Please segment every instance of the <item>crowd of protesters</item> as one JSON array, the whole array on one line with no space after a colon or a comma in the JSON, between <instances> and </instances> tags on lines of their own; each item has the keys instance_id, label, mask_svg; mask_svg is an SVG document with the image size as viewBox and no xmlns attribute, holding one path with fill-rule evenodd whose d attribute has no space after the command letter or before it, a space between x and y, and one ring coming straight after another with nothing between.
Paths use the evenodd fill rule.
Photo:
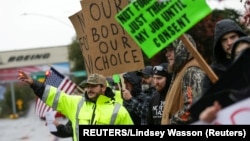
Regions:
<instances>
[{"instance_id":1,"label":"crowd of protesters","mask_svg":"<svg viewBox=\"0 0 250 141\"><path fill-rule=\"evenodd\" d=\"M33 90L35 94L49 106L65 115L69 119L68 123L64 125L55 121L54 123L59 131L51 133L60 137L72 137L75 141L79 140L79 125L188 125L197 120L201 120L210 123L215 119L217 114L224 106L215 98L208 104L204 104L201 112L195 114L199 115L199 119L193 117L192 112L193 104L200 100L206 100L207 95L210 95L209 91L214 85L211 81L206 73L201 66L189 51L181 39L175 39L165 50L165 56L167 61L153 66L147 65L144 69L135 71L127 72L121 75L124 81L122 83L124 87L119 88L114 85L120 85L111 82L110 77L106 77L100 74L90 74L87 79L80 85L86 89L85 93L81 95L68 95L54 87L39 82L33 79L22 70L18 72L18 79L22 82L27 83ZM238 24L230 19L223 19L216 23L214 32L213 57L213 62L209 64L219 79L231 68L250 46L250 39ZM235 89L236 93L231 94L236 97L234 103L248 97L250 90L247 86L246 88L239 90ZM197 48L195 41L189 34L184 34L192 44L192 47Z\"/></svg>"}]
</instances>

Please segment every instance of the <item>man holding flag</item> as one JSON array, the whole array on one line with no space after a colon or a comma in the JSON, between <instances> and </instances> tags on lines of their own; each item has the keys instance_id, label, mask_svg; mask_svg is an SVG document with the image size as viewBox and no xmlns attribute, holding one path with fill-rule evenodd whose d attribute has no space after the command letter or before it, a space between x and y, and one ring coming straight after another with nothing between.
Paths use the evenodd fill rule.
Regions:
<instances>
[{"instance_id":1,"label":"man holding flag","mask_svg":"<svg viewBox=\"0 0 250 141\"><path fill-rule=\"evenodd\" d=\"M63 91L68 94L71 94L77 87L77 85L68 78L63 75L56 70L55 68L51 67L49 71L46 72L46 76L45 81L44 83L58 88L59 90ZM45 118L45 116L46 112L50 111L54 110L53 109L46 105L41 99L37 98L36 101L36 106L35 110L36 114L40 116L40 118ZM58 112L56 113L55 113L57 117L63 116Z\"/></svg>"},{"instance_id":2,"label":"man holding flag","mask_svg":"<svg viewBox=\"0 0 250 141\"><path fill-rule=\"evenodd\" d=\"M84 84L87 89L86 96L79 96L75 95L73 96L69 95L57 88L47 84L38 82L38 81L32 79L31 77L21 70L20 69L18 77L19 80L26 83L30 85L36 95L49 106L65 115L72 123L73 131L73 137L75 141L79 141L79 125L133 125L133 122L128 112L125 107L120 104L115 102L114 96L115 96L111 88L107 87L106 79L103 75L97 74L90 74L87 80Z\"/></svg>"}]
</instances>

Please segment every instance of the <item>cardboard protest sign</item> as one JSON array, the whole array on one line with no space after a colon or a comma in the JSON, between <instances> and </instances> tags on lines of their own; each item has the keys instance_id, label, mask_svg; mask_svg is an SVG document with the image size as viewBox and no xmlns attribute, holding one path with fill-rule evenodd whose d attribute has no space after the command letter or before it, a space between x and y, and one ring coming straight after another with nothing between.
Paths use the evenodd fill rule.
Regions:
<instances>
[{"instance_id":1,"label":"cardboard protest sign","mask_svg":"<svg viewBox=\"0 0 250 141\"><path fill-rule=\"evenodd\" d=\"M94 0L85 0L81 2L82 10L73 15L69 17L76 31L79 42L82 50L82 54L84 58L86 70L88 74L93 73L98 73L102 74L106 76L110 76L128 71L141 70L144 66L144 62L141 49L133 40L124 30L121 26L115 19L115 15L127 5L129 1L123 0L125 1L110 0L106 1Z\"/></svg>"},{"instance_id":2,"label":"cardboard protest sign","mask_svg":"<svg viewBox=\"0 0 250 141\"><path fill-rule=\"evenodd\" d=\"M157 53L167 46L173 41L181 35L210 13L212 12L212 9L207 5L206 0L171 0L164 2L159 3L157 0L137 0L134 1L116 15L116 19L132 37L135 41L142 49L149 58L153 57Z\"/></svg>"}]
</instances>

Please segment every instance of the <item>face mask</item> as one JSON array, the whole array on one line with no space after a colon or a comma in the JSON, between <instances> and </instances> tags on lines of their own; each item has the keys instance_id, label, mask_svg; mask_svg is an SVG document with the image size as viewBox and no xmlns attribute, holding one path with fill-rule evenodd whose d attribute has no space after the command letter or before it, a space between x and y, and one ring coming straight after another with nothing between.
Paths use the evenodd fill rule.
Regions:
<instances>
[{"instance_id":1,"label":"face mask","mask_svg":"<svg viewBox=\"0 0 250 141\"><path fill-rule=\"evenodd\" d=\"M144 91L148 89L149 89L150 86L147 84L142 84L141 87L142 91Z\"/></svg>"}]
</instances>

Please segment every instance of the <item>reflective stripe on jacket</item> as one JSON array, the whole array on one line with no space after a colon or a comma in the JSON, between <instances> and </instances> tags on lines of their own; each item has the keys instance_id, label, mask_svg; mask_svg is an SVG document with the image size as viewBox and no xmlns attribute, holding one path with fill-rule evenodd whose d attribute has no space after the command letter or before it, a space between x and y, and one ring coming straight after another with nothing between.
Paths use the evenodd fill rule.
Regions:
<instances>
[{"instance_id":1,"label":"reflective stripe on jacket","mask_svg":"<svg viewBox=\"0 0 250 141\"><path fill-rule=\"evenodd\" d=\"M82 96L74 95L68 95L56 88L48 85L46 85L43 95L42 99L44 102L55 110L60 112L66 116L70 121L71 119L74 135L74 141L78 141L78 137L79 137L77 124L82 125L107 125L111 124L118 125L133 125L133 122L129 114L125 108L126 107L120 106L116 106L116 103L109 98L103 95L100 95L95 103L89 100L86 100L82 101L82 105L83 106L79 106L79 103L82 99L83 97ZM80 112L76 112L78 108ZM81 108L79 109L78 106ZM114 121L113 123L111 122Z\"/></svg>"}]
</instances>

